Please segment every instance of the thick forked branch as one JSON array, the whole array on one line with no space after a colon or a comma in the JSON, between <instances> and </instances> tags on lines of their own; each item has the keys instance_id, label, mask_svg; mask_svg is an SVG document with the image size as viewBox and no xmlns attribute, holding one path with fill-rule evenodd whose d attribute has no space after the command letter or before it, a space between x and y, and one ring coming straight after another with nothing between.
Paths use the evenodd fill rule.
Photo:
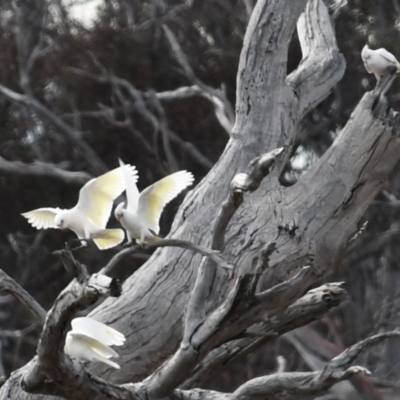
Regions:
<instances>
[{"instance_id":1,"label":"thick forked branch","mask_svg":"<svg viewBox=\"0 0 400 400\"><path fill-rule=\"evenodd\" d=\"M198 364L191 375L181 387L187 389L202 386L211 379L229 364L240 360L248 354L267 342L273 340L278 336L309 323L320 318L332 308L337 306L343 302L346 298L346 293L341 283L330 283L309 291L302 297L286 309L276 314L262 323L255 324L247 330L243 336L222 345L209 353L202 362Z\"/></svg>"},{"instance_id":2,"label":"thick forked branch","mask_svg":"<svg viewBox=\"0 0 400 400\"><path fill-rule=\"evenodd\" d=\"M0 289L10 293L12 295L26 307L39 321L39 322L43 324L45 320L47 312L43 308L36 300L17 283L8 275L2 270L0 268Z\"/></svg>"},{"instance_id":3,"label":"thick forked branch","mask_svg":"<svg viewBox=\"0 0 400 400\"><path fill-rule=\"evenodd\" d=\"M171 361L172 367L166 364L167 372L170 367L172 371L164 379L164 387L162 382L157 382L155 391L170 391L172 386L183 379L184 374L173 374L181 362L186 364L185 372L191 369L198 361L197 351L200 347L207 348L206 343L217 331L221 322L232 310L234 303L238 301L239 292L247 291L249 295L249 304L254 302L255 288L264 268L268 266L268 255L274 247L274 243L266 245L263 255L259 258L258 269L254 276L239 276L236 280L234 286L224 302L209 317L205 317L205 302L208 294L213 284L213 279L215 272L215 265L206 259L201 263L193 290L186 310L184 335L180 351L176 355L176 360ZM255 191L259 186L261 182L270 172L269 168L273 165L277 156L282 153L283 149L276 149L253 160L248 164L247 173L239 173L232 179L227 198L222 204L217 216L212 233L212 249L222 249L226 227L237 209L243 200L244 193ZM229 339L223 335L214 341L213 346ZM238 323L236 327L237 333L243 328ZM245 326L250 324L249 318L245 319ZM229 333L234 336L234 330L229 327ZM210 341L207 346L212 346ZM197 338L193 337L196 332ZM195 351L190 351L191 347Z\"/></svg>"},{"instance_id":4,"label":"thick forked branch","mask_svg":"<svg viewBox=\"0 0 400 400\"><path fill-rule=\"evenodd\" d=\"M335 85L344 75L345 67L345 61L343 55L339 53L333 26L330 21L329 13L328 9L323 0L310 0L308 3L297 24L297 29L302 51L303 58L299 66L287 79L287 83L293 87L299 98L299 115L302 116L312 109L324 99L328 96L331 87Z\"/></svg>"},{"instance_id":5,"label":"thick forked branch","mask_svg":"<svg viewBox=\"0 0 400 400\"><path fill-rule=\"evenodd\" d=\"M270 296L263 295L260 299L248 289L253 286L252 277L247 276L239 277L223 303L207 316L204 315L204 305L198 301L191 300L186 311L183 340L180 347L174 356L170 359L153 374L143 382L146 388L147 395L151 398L160 398L168 395L188 377L195 366L214 348L237 337L254 323L262 321L265 316L270 317L287 306L292 300L301 297L301 292L313 277L311 268L306 268L288 281L270 289ZM201 290L197 280L191 297L196 297L196 290Z\"/></svg>"}]
</instances>

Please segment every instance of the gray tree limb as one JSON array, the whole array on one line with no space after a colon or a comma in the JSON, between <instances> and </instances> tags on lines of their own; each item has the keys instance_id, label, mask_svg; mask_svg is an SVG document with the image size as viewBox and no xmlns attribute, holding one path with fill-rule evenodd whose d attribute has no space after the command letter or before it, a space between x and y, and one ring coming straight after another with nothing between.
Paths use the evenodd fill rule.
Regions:
<instances>
[{"instance_id":1,"label":"gray tree limb","mask_svg":"<svg viewBox=\"0 0 400 400\"><path fill-rule=\"evenodd\" d=\"M32 164L26 164L19 161L9 161L0 156L0 170L6 173L18 174L23 175L43 177L49 177L61 180L68 184L76 184L83 185L93 177L90 174L83 172L68 171L58 167L57 165L37 161Z\"/></svg>"},{"instance_id":2,"label":"gray tree limb","mask_svg":"<svg viewBox=\"0 0 400 400\"><path fill-rule=\"evenodd\" d=\"M357 223L400 157L399 118L388 107L384 97L385 90L376 90L365 95L333 145L310 170L292 187L282 188L277 180L290 155L301 117L309 105L329 92L340 77L338 73L333 80L321 80L316 97L288 85L286 73L287 50L298 19L307 1L259 0L253 11L246 34L239 66L237 93L237 116L230 140L221 158L203 181L186 198L178 213L170 235L207 247L210 241L210 232L222 202L226 199L232 177L239 171L243 171L250 160L269 150L284 146L284 151L256 192L248 194L227 224L222 252L227 261L237 265L236 276L255 276L260 255L273 242L275 250L268 253L268 267L261 278L266 280L260 290L265 291L294 276L305 265L311 265L316 274L312 281L327 274L342 260L349 239L357 229ZM155 253L144 266L125 282L123 294L117 300L106 301L91 314L104 322L115 321L119 329L129 337L129 347L122 356L122 369L113 375L102 367L90 367L97 374L123 382L141 381L152 373L174 354L182 338L183 313L195 281L201 258L181 249L166 248ZM226 273L217 268L205 312L206 317L212 315L215 305L228 304L223 301L236 292L226 284ZM233 341L247 341L240 350L249 351L266 337L253 338L269 323L265 320L242 333L244 337ZM297 322L293 318L304 296L280 314L281 327L295 327ZM0 398L11 395L20 400L25 396L7 381L0 393ZM318 17L317 8L309 6L305 24L313 24ZM313 73L304 74L301 87L306 89L307 81L313 82ZM314 40L318 40L319 30L315 29ZM327 51L331 50L332 43L326 42ZM199 381L207 369L200 371ZM230 341L215 350L228 346Z\"/></svg>"},{"instance_id":3,"label":"gray tree limb","mask_svg":"<svg viewBox=\"0 0 400 400\"><path fill-rule=\"evenodd\" d=\"M0 289L6 291L12 295L25 306L40 323L44 323L47 313L39 303L24 289L7 274L2 270L0 268Z\"/></svg>"},{"instance_id":4,"label":"gray tree limb","mask_svg":"<svg viewBox=\"0 0 400 400\"><path fill-rule=\"evenodd\" d=\"M199 399L242 400L264 399L267 396L284 392L294 394L305 394L316 393L329 388L336 383L361 373L371 374L366 368L350 365L361 352L389 337L400 337L400 332L394 331L370 337L357 343L327 363L323 370L314 372L282 372L253 379L240 386L237 390L231 394L198 389L190 390L176 390L173 398L186 400Z\"/></svg>"},{"instance_id":5,"label":"gray tree limb","mask_svg":"<svg viewBox=\"0 0 400 400\"><path fill-rule=\"evenodd\" d=\"M297 23L297 30L303 55L302 60L299 66L287 79L288 85L293 85L294 89L299 97L299 114L304 115L322 101L330 93L325 90L327 86L333 86L344 75L345 69L345 61L343 55L339 53L333 26L330 22L329 11L323 1L317 0L313 0L308 2L305 10L300 17Z\"/></svg>"},{"instance_id":6,"label":"gray tree limb","mask_svg":"<svg viewBox=\"0 0 400 400\"><path fill-rule=\"evenodd\" d=\"M318 319L332 308L337 306L346 300L346 293L341 283L330 283L309 291L302 297L286 309L275 314L272 318L268 318L262 323L256 324L246 331L244 337L240 337L225 344L211 351L205 359L196 367L191 375L181 387L187 389L202 386L210 379L218 373L229 364L236 362L262 345L287 332L307 324L313 320Z\"/></svg>"},{"instance_id":7,"label":"gray tree limb","mask_svg":"<svg viewBox=\"0 0 400 400\"><path fill-rule=\"evenodd\" d=\"M90 276L84 266L75 260L70 250L66 249L57 253L62 259L68 271L76 277L67 288L62 291L48 313L41 335L37 350L37 355L28 365L22 377L21 384L24 390L31 393L57 394L67 399L78 398L87 398L100 399L103 394L116 399L124 397L119 397L124 390L112 385L107 384L100 379L93 377L86 372L81 363L72 360L63 352L68 325L78 310L82 310L105 296L119 296L121 290L116 281L103 275L97 274Z\"/></svg>"}]
</instances>

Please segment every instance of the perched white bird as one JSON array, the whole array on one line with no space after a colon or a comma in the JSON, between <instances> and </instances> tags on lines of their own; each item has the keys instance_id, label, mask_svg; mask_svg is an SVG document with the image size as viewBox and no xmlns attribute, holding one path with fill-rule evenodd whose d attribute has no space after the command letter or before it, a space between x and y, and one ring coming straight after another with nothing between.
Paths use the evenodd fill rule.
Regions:
<instances>
[{"instance_id":1,"label":"perched white bird","mask_svg":"<svg viewBox=\"0 0 400 400\"><path fill-rule=\"evenodd\" d=\"M87 317L74 318L71 323L73 329L67 333L66 340L64 348L64 352L74 358L84 361L97 361L102 362L119 370L120 366L116 363L109 360L110 357L120 357L110 346L122 346L126 340L124 335L116 330L102 323Z\"/></svg>"},{"instance_id":2,"label":"perched white bird","mask_svg":"<svg viewBox=\"0 0 400 400\"><path fill-rule=\"evenodd\" d=\"M122 226L126 229L128 241L131 242L133 237L139 243L152 243L159 240L158 234L160 229L159 224L160 217L165 205L172 200L187 187L193 183L194 179L193 175L189 172L185 171L179 171L168 176L160 180L147 188L139 194L135 181L129 174L125 173L127 199L127 208L124 208L126 203L120 203L115 210L115 216ZM124 164L120 159L121 168Z\"/></svg>"},{"instance_id":3,"label":"perched white bird","mask_svg":"<svg viewBox=\"0 0 400 400\"><path fill-rule=\"evenodd\" d=\"M120 229L105 229L112 210L113 202L125 189L125 175L135 183L138 178L136 168L128 164L122 168L120 167L115 169L89 181L81 188L77 205L71 209L49 208L41 208L27 212L22 214L32 226L38 229L58 228L63 229L67 228L71 230L77 235L79 239L92 239L100 250L104 250L115 246L122 242L124 238L124 232Z\"/></svg>"},{"instance_id":4,"label":"perched white bird","mask_svg":"<svg viewBox=\"0 0 400 400\"><path fill-rule=\"evenodd\" d=\"M368 73L373 73L375 76L378 82L383 75L388 72L388 67L393 66L397 69L397 73L400 72L400 65L398 61L395 56L383 48L375 50L370 49L367 44L362 48L361 57L364 63L366 69Z\"/></svg>"}]
</instances>

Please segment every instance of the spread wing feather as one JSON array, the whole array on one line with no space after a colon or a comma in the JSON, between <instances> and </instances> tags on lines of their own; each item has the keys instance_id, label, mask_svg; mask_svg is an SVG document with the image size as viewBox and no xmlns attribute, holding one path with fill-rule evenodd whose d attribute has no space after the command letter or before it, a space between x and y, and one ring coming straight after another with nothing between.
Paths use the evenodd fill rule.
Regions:
<instances>
[{"instance_id":1,"label":"spread wing feather","mask_svg":"<svg viewBox=\"0 0 400 400\"><path fill-rule=\"evenodd\" d=\"M119 357L119 355L112 349L108 346L97 340L83 334L70 331L67 335L66 342L64 349L65 353L68 354L72 357L82 360L102 362L118 369L121 367L118 364L110 360L111 357Z\"/></svg>"},{"instance_id":2,"label":"spread wing feather","mask_svg":"<svg viewBox=\"0 0 400 400\"><path fill-rule=\"evenodd\" d=\"M138 208L139 196L139 192L136 184L137 180L137 176L135 180L130 174L122 160L119 159L119 161L123 174L125 182L126 189L127 203L127 208L129 211L136 212L137 208Z\"/></svg>"},{"instance_id":3,"label":"spread wing feather","mask_svg":"<svg viewBox=\"0 0 400 400\"><path fill-rule=\"evenodd\" d=\"M110 216L112 208L113 202L125 189L126 187L124 176L124 171L119 167L96 178L91 180L82 187L80 191L77 207L83 211L88 219L100 229L104 229ZM134 166L126 165L125 170L128 175L135 182L138 180L136 168Z\"/></svg>"},{"instance_id":4,"label":"spread wing feather","mask_svg":"<svg viewBox=\"0 0 400 400\"><path fill-rule=\"evenodd\" d=\"M113 345L120 346L124 344L125 340L125 336L121 333L114 329L106 325L91 318L87 317L80 317L72 320L71 324L73 329L72 332L82 334L92 338L108 346Z\"/></svg>"},{"instance_id":5,"label":"spread wing feather","mask_svg":"<svg viewBox=\"0 0 400 400\"><path fill-rule=\"evenodd\" d=\"M58 212L63 211L59 208L41 208L20 214L24 216L33 227L39 229L58 228L54 222L56 216Z\"/></svg>"},{"instance_id":6,"label":"spread wing feather","mask_svg":"<svg viewBox=\"0 0 400 400\"><path fill-rule=\"evenodd\" d=\"M185 171L179 171L162 179L150 186L140 193L138 208L138 213L145 225L157 235L159 234L159 220L164 207L182 191L193 183L194 179L193 175L189 172Z\"/></svg>"},{"instance_id":7,"label":"spread wing feather","mask_svg":"<svg viewBox=\"0 0 400 400\"><path fill-rule=\"evenodd\" d=\"M381 48L376 50L376 52L383 58L390 63L397 65L398 63L397 59L396 58L393 54L389 52L385 49L384 48Z\"/></svg>"}]
</instances>

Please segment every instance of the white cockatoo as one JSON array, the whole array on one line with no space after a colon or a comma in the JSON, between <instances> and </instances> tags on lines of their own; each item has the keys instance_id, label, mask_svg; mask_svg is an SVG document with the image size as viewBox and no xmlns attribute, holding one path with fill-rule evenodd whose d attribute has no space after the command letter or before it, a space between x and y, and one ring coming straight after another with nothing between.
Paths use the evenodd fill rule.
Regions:
<instances>
[{"instance_id":1,"label":"white cockatoo","mask_svg":"<svg viewBox=\"0 0 400 400\"><path fill-rule=\"evenodd\" d=\"M139 194L135 181L129 174L125 173L127 201L127 208L124 208L126 203L120 203L115 210L115 217L126 230L128 241L131 242L133 237L139 243L152 243L159 240L158 234L160 229L159 222L161 214L165 206L186 188L192 184L194 180L193 176L190 172L184 171L179 171L168 176L158 181L144 190ZM120 160L121 169L124 163Z\"/></svg>"},{"instance_id":2,"label":"white cockatoo","mask_svg":"<svg viewBox=\"0 0 400 400\"><path fill-rule=\"evenodd\" d=\"M383 48L375 50L370 49L367 44L362 48L361 57L364 63L366 69L368 73L373 73L375 76L378 82L383 75L388 72L388 67L392 66L397 69L397 73L400 72L400 65L398 61L395 56Z\"/></svg>"},{"instance_id":3,"label":"white cockatoo","mask_svg":"<svg viewBox=\"0 0 400 400\"><path fill-rule=\"evenodd\" d=\"M75 318L71 322L72 330L67 333L64 349L64 352L73 358L83 361L97 361L102 362L114 368L118 369L121 367L116 363L109 360L112 357L120 357L110 346L122 346L126 340L124 335L116 330L106 325L88 317Z\"/></svg>"},{"instance_id":4,"label":"white cockatoo","mask_svg":"<svg viewBox=\"0 0 400 400\"><path fill-rule=\"evenodd\" d=\"M136 168L128 164L115 169L87 182L80 190L78 202L72 209L48 208L41 208L27 212L22 214L32 226L38 229L58 228L63 229L67 228L71 230L77 235L79 239L92 239L100 250L104 250L116 246L124 240L124 232L120 229L105 229L112 210L113 202L125 189L126 176L135 183L138 178Z\"/></svg>"}]
</instances>

